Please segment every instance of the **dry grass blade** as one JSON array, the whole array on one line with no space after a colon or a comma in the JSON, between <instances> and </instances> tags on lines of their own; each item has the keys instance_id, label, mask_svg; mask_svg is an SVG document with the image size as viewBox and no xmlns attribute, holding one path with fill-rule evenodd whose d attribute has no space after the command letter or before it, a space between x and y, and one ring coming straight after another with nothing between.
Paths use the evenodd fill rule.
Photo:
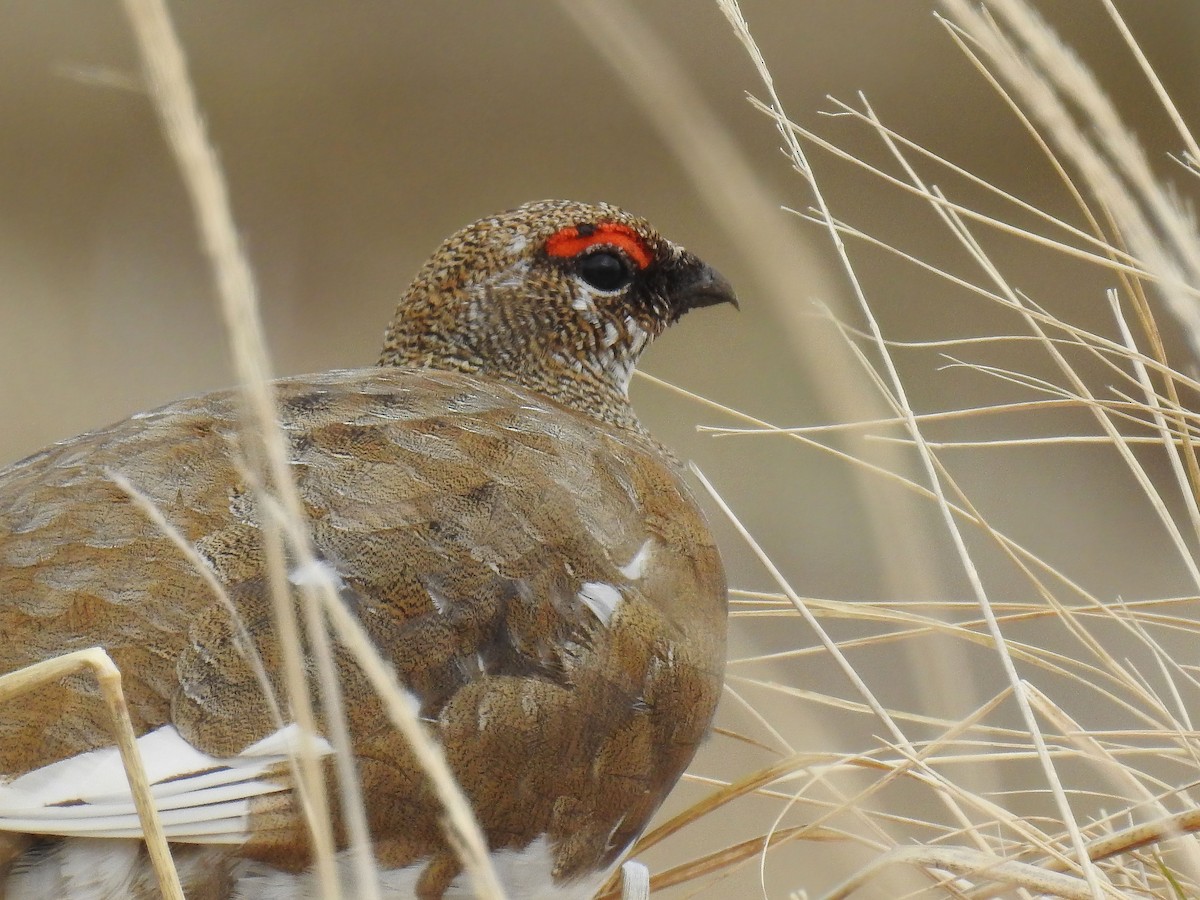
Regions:
<instances>
[{"instance_id":1,"label":"dry grass blade","mask_svg":"<svg viewBox=\"0 0 1200 900\"><path fill-rule=\"evenodd\" d=\"M738 843L666 870L652 877L650 882L652 891L658 891L728 871L785 841L795 839L830 841L847 840L846 836L835 834L826 829L811 832L805 825L773 831ZM615 889L609 889L597 896L596 900L619 900L621 893Z\"/></svg>"},{"instance_id":2,"label":"dry grass blade","mask_svg":"<svg viewBox=\"0 0 1200 900\"><path fill-rule=\"evenodd\" d=\"M277 474L286 472L286 458L274 427L274 402L268 383L270 375L257 317L257 296L251 271L234 228L226 187L191 90L183 53L164 6L156 0L126 0L124 7L137 36L151 96L163 122L164 131L178 159L196 212L200 237L213 266L242 389L243 416L252 472L270 466ZM299 762L306 820L314 845L314 863L321 890L328 898L341 896L334 858L334 844L323 776L315 750L316 720L300 653L299 629L288 592L280 524L264 517L264 544L269 562L273 608L283 653L283 667L291 706L301 730L302 751ZM259 503L267 498L259 491ZM280 484L290 482L286 474Z\"/></svg>"},{"instance_id":3,"label":"dry grass blade","mask_svg":"<svg viewBox=\"0 0 1200 900\"><path fill-rule=\"evenodd\" d=\"M160 509L122 474L109 471L109 478L122 490L147 518L179 551L187 560L228 614L233 625L233 638L237 643L241 654L248 660L276 727L283 728L286 723L272 684L256 646L233 602L213 571L211 565L181 533L167 519ZM294 773L297 784L304 785L297 769Z\"/></svg>"},{"instance_id":4,"label":"dry grass blade","mask_svg":"<svg viewBox=\"0 0 1200 900\"><path fill-rule=\"evenodd\" d=\"M821 900L843 900L878 875L885 868L897 865L911 865L951 872L976 879L1000 881L1008 888L1019 887L1042 894L1074 900L1090 900L1096 895L1086 882L1081 879L1049 871L1043 868L997 857L966 848L954 847L906 847L893 850L825 896Z\"/></svg>"},{"instance_id":5,"label":"dry grass blade","mask_svg":"<svg viewBox=\"0 0 1200 900\"><path fill-rule=\"evenodd\" d=\"M183 892L162 827L143 762L137 748L135 734L122 687L122 674L108 654L101 646L56 656L16 671L0 675L0 702L8 702L43 685L90 670L95 678L108 711L110 732L118 748L135 806L153 871L164 900L183 900Z\"/></svg>"},{"instance_id":6,"label":"dry grass blade","mask_svg":"<svg viewBox=\"0 0 1200 900\"><path fill-rule=\"evenodd\" d=\"M634 846L634 854L643 852L731 802L756 792L782 779L794 776L807 765L820 761L822 757L812 754L799 754L752 773L733 783L725 786L643 835ZM823 840L833 838L828 829L812 828L814 835Z\"/></svg>"}]
</instances>

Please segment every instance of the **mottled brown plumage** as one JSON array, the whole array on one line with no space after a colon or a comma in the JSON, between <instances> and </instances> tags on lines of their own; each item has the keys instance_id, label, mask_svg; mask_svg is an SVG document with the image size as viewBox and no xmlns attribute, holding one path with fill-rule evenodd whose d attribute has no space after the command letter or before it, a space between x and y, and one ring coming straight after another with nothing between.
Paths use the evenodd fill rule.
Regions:
<instances>
[{"instance_id":1,"label":"mottled brown plumage","mask_svg":"<svg viewBox=\"0 0 1200 900\"><path fill-rule=\"evenodd\" d=\"M514 882L514 896L585 896L637 836L690 760L716 709L724 662L725 584L717 549L672 457L640 427L624 395L629 374L644 346L688 309L734 298L727 284L708 267L615 207L548 200L481 221L449 239L418 274L387 332L380 367L279 381L279 414L315 547L344 583L344 597L421 705L496 852L548 847L550 894ZM78 648L102 644L120 666L138 734L168 726L211 758L235 757L276 729L250 666L237 649L229 616L184 559L110 480L108 470L124 473L200 551L229 592L273 678L279 655L266 593L257 513L235 465L238 441L235 398L221 392L183 401L57 445L0 472L0 673ZM462 878L438 826L439 804L352 658L340 651L339 664L379 868L413 876L391 895L451 896ZM174 844L190 897L256 896L278 883L281 896L307 896L307 883L282 876L308 867L307 842L287 792L251 799L247 841L213 847ZM0 707L0 777L7 780L109 742L100 702L87 678L78 677ZM8 847L14 893L44 876L68 896L104 898L148 892L151 878L140 860L119 893L62 875L58 855L73 842L32 842L4 822L4 794L0 791L0 828L9 831Z\"/></svg>"}]
</instances>

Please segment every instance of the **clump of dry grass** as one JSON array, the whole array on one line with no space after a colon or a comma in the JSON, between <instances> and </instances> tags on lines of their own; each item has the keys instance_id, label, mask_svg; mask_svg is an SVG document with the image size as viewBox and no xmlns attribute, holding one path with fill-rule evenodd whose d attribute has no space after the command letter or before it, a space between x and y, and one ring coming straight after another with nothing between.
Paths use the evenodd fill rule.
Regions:
<instances>
[{"instance_id":1,"label":"clump of dry grass","mask_svg":"<svg viewBox=\"0 0 1200 900\"><path fill-rule=\"evenodd\" d=\"M1096 79L1025 0L944 0L946 31L1023 122L1077 207L1076 222L1058 219L969 174L887 128L865 98L837 107L879 141L892 162L886 171L789 120L737 0L718 1L762 78L764 98L756 103L780 132L788 159L813 190L814 205L800 215L828 231L858 307L835 315L840 331L888 414L831 426L783 427L724 410L741 423L708 429L732 440L787 440L844 457L870 480L886 479L939 511L928 539L952 551L965 591L957 600L908 594L851 602L806 598L742 529L779 591L733 591L734 622L799 616L813 637L810 645L731 662L730 688L763 708L757 731L740 739L773 748L774 760L721 785L713 796L646 837L649 845L732 802L767 802L761 835L729 834L726 848L657 876L656 887L695 878L721 897L720 879L740 865L780 870L803 842L835 842L852 850L820 856L825 864L790 883L797 895L949 896L1182 897L1200 895L1200 810L1190 793L1200 774L1200 737L1191 718L1200 692L1194 656L1200 576L1200 466L1196 460L1197 415L1186 405L1200 385L1167 356L1160 325L1163 315L1200 352L1200 240L1177 187L1163 183ZM1085 586L1087 581L988 523L946 460L954 450L1096 445L1115 452L1173 555L1189 595L1124 597ZM855 273L855 246L878 247L995 305L1011 317L1012 334L897 344L883 332ZM924 200L973 264L974 275L946 272L839 219L807 156L813 146L858 164L867 178ZM1036 253L1105 268L1117 286L1106 293L1110 327L1090 330L1064 320L1020 290L988 251L997 234L1021 236ZM990 405L931 413L914 410L894 356L914 349L944 353L950 362L1008 385L1012 398ZM1178 130L1180 177L1190 187L1200 152L1111 0L1101 3ZM1054 417L1056 435L994 441L971 436L976 423L1020 412ZM919 173L932 165L945 178L985 189L1012 209L1012 222L956 203ZM972 354L997 343L1030 343L1044 354L1050 376L971 361ZM890 686L863 672L862 658L890 653L909 663L916 694L898 708ZM846 456L830 438L847 432L872 435L910 453L902 466ZM799 746L783 734L791 717L811 724L812 744ZM874 732L852 752L835 752L830 736L861 735ZM812 689L801 680L816 660L834 674ZM964 439L934 441L929 432L957 426ZM965 715L963 681L982 694Z\"/></svg>"}]
</instances>

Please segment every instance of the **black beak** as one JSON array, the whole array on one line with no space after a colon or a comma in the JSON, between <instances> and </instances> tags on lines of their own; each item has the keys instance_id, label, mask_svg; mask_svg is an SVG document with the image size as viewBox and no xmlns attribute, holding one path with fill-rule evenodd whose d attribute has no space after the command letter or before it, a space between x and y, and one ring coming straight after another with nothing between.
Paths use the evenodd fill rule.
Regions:
<instances>
[{"instance_id":1,"label":"black beak","mask_svg":"<svg viewBox=\"0 0 1200 900\"><path fill-rule=\"evenodd\" d=\"M676 318L693 309L728 303L740 310L736 294L730 282L715 269L689 254L685 254L683 260L673 274L670 295Z\"/></svg>"}]
</instances>

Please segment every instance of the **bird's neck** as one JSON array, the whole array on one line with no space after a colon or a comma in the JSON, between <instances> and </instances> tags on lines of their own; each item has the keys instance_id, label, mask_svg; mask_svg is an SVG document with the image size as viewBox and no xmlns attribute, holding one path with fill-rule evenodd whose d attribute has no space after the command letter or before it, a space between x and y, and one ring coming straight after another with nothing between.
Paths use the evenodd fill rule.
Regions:
<instances>
[{"instance_id":1,"label":"bird's neck","mask_svg":"<svg viewBox=\"0 0 1200 900\"><path fill-rule=\"evenodd\" d=\"M507 341L503 353L496 348L480 348L427 335L404 335L390 331L377 365L388 367L405 366L466 373L507 383L546 397L568 408L617 427L645 433L627 397L628 379L634 364L618 357L582 355L552 348L528 346L514 347Z\"/></svg>"}]
</instances>

